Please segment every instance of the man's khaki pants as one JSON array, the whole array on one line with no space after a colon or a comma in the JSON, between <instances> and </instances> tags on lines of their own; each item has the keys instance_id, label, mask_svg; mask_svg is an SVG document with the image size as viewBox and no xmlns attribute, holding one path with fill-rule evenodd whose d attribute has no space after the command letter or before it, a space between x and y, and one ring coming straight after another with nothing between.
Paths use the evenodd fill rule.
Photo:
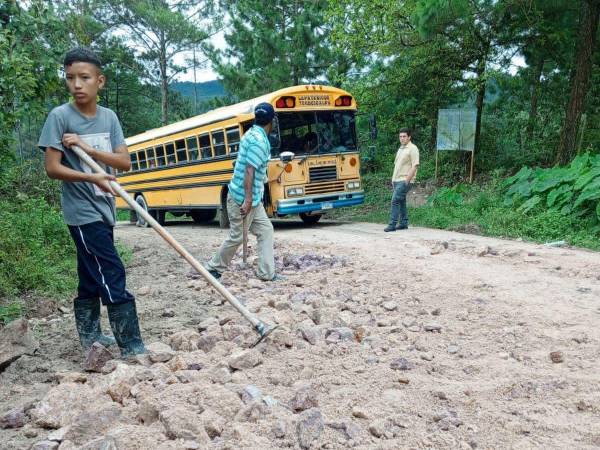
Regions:
<instances>
[{"instance_id":1,"label":"man's khaki pants","mask_svg":"<svg viewBox=\"0 0 600 450\"><path fill-rule=\"evenodd\" d=\"M257 277L263 280L272 280L275 274L275 267L273 251L273 226L265 211L263 204L259 203L257 206L252 208L248 214L246 219L249 231L257 237L258 245L258 262ZM230 224L229 236L222 244L219 250L207 264L208 270L215 270L221 273L226 270L237 250L243 241L243 219L240 212L240 206L228 194L227 201L227 208Z\"/></svg>"}]
</instances>

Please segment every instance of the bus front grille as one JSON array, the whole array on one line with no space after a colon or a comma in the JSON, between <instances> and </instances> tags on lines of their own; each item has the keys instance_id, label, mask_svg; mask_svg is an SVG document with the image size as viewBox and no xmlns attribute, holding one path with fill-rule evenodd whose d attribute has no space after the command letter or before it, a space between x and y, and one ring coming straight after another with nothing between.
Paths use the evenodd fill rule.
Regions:
<instances>
[{"instance_id":1,"label":"bus front grille","mask_svg":"<svg viewBox=\"0 0 600 450\"><path fill-rule=\"evenodd\" d=\"M324 193L335 192L340 192L344 191L344 181L336 181L334 182L317 183L306 185L305 188L305 195L311 195Z\"/></svg>"},{"instance_id":2,"label":"bus front grille","mask_svg":"<svg viewBox=\"0 0 600 450\"><path fill-rule=\"evenodd\" d=\"M312 183L325 181L336 180L337 178L337 170L335 164L330 166L312 167L309 168L310 182Z\"/></svg>"}]
</instances>

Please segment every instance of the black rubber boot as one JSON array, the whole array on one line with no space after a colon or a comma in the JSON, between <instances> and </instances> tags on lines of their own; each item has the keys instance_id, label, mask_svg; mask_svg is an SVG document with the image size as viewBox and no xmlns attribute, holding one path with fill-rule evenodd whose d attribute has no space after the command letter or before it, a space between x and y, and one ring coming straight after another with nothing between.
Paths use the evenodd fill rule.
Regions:
<instances>
[{"instance_id":1,"label":"black rubber boot","mask_svg":"<svg viewBox=\"0 0 600 450\"><path fill-rule=\"evenodd\" d=\"M91 347L94 342L98 342L106 347L116 344L115 338L103 334L101 330L100 315L100 298L89 298L87 299L77 299L73 301L73 307L76 325L82 347L87 350Z\"/></svg>"},{"instance_id":2,"label":"black rubber boot","mask_svg":"<svg viewBox=\"0 0 600 450\"><path fill-rule=\"evenodd\" d=\"M123 304L111 304L107 305L108 315L110 324L117 343L120 349L122 358L131 357L138 354L142 354L146 352L141 336L136 308L135 301L131 301Z\"/></svg>"}]
</instances>

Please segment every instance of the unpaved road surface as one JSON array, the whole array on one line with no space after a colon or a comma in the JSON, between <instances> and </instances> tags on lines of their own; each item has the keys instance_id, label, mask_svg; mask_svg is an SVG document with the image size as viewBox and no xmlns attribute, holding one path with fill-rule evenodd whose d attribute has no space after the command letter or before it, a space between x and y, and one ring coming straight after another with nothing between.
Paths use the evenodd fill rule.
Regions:
<instances>
[{"instance_id":1,"label":"unpaved road surface","mask_svg":"<svg viewBox=\"0 0 600 450\"><path fill-rule=\"evenodd\" d=\"M166 449L230 449L325 448L332 449L469 448L597 448L600 444L600 301L600 255L596 253L419 228L385 234L382 225L325 223L307 229L298 222L277 222L275 258L286 281L262 284L236 261L221 280L254 314L281 326L267 343L248 349L256 336L245 321L151 230L124 224L117 227L116 238L134 250L127 277L130 289L136 293L145 343L161 342L171 347L158 347L140 364L108 363L103 373L85 373L70 312L29 321L42 346L35 356L23 356L0 374L0 416L11 408L24 411L24 427L0 430L0 448L25 449L52 436L47 448ZM201 226L181 222L167 228L201 262L209 258L227 234L213 225ZM254 241L251 237L250 262L254 256Z\"/></svg>"}]
</instances>

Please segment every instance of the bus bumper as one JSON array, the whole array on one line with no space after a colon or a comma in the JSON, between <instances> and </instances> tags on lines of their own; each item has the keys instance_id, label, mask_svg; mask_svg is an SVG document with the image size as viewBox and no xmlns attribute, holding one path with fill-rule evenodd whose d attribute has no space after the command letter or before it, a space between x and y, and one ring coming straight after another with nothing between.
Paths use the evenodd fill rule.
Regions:
<instances>
[{"instance_id":1,"label":"bus bumper","mask_svg":"<svg viewBox=\"0 0 600 450\"><path fill-rule=\"evenodd\" d=\"M277 215L284 215L311 212L323 212L332 209L358 205L364 203L364 191L352 191L354 192L334 193L330 193L322 195L307 197L301 197L277 201Z\"/></svg>"}]
</instances>

